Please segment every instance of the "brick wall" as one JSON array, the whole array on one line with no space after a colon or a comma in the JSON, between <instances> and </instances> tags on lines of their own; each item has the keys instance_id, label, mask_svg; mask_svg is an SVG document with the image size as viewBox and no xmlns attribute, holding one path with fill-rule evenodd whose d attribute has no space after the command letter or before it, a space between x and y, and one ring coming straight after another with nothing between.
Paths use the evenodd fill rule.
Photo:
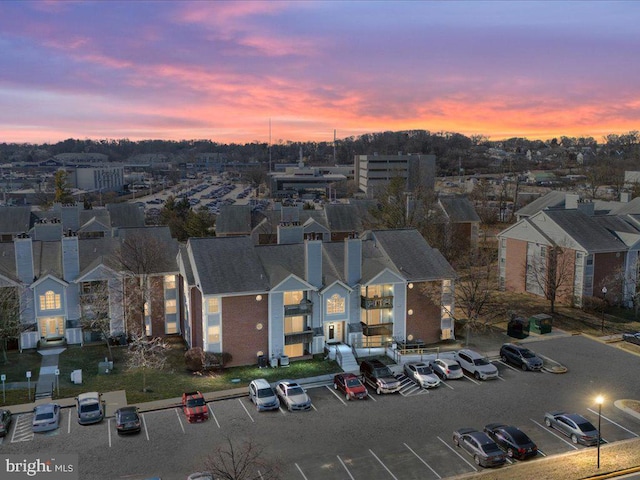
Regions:
<instances>
[{"instance_id":1,"label":"brick wall","mask_svg":"<svg viewBox=\"0 0 640 480\"><path fill-rule=\"evenodd\" d=\"M149 277L150 296L151 332L152 336L165 336L165 323L164 288L164 278L160 276Z\"/></svg>"},{"instance_id":2,"label":"brick wall","mask_svg":"<svg viewBox=\"0 0 640 480\"><path fill-rule=\"evenodd\" d=\"M526 265L527 245L527 241L518 240L507 238L506 260L505 291L521 292L525 292Z\"/></svg>"},{"instance_id":3,"label":"brick wall","mask_svg":"<svg viewBox=\"0 0 640 480\"><path fill-rule=\"evenodd\" d=\"M440 306L431 299L430 294L425 293L425 285L429 291L441 291L441 282L428 282L426 283L414 283L414 288L411 289L407 288L407 307L406 336L413 335L414 340L420 339L427 343L433 343L440 340L440 328L441 310ZM408 310L413 310L413 315L408 314Z\"/></svg>"},{"instance_id":4,"label":"brick wall","mask_svg":"<svg viewBox=\"0 0 640 480\"><path fill-rule=\"evenodd\" d=\"M223 297L222 302L222 350L232 355L232 361L229 366L257 364L257 352L262 351L264 355L268 355L269 349L268 326L268 304L267 295L264 294L261 301L256 301L256 295L231 297ZM257 328L258 323L262 324L262 330Z\"/></svg>"}]
</instances>

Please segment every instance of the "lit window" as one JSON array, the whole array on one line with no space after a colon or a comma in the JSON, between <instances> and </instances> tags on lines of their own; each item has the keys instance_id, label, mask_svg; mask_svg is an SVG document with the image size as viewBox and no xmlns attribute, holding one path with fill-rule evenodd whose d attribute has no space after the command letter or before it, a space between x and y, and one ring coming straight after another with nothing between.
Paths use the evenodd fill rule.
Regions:
<instances>
[{"instance_id":1,"label":"lit window","mask_svg":"<svg viewBox=\"0 0 640 480\"><path fill-rule=\"evenodd\" d=\"M176 299L169 299L165 301L165 313L168 314L174 314L177 312L176 303Z\"/></svg>"},{"instance_id":2,"label":"lit window","mask_svg":"<svg viewBox=\"0 0 640 480\"><path fill-rule=\"evenodd\" d=\"M149 302L145 302L144 305L144 313L145 317L149 317L150 315L150 306Z\"/></svg>"},{"instance_id":3,"label":"lit window","mask_svg":"<svg viewBox=\"0 0 640 480\"><path fill-rule=\"evenodd\" d=\"M345 312L345 298L337 294L333 294L330 298L327 299L327 314L341 314Z\"/></svg>"},{"instance_id":4,"label":"lit window","mask_svg":"<svg viewBox=\"0 0 640 480\"><path fill-rule=\"evenodd\" d=\"M220 341L220 327L218 326L209 326L207 329L207 342L208 344L219 343Z\"/></svg>"},{"instance_id":5,"label":"lit window","mask_svg":"<svg viewBox=\"0 0 640 480\"><path fill-rule=\"evenodd\" d=\"M294 317L285 317L284 322L284 333L286 334L302 332L305 330L305 324L303 316L296 316Z\"/></svg>"},{"instance_id":6,"label":"lit window","mask_svg":"<svg viewBox=\"0 0 640 480\"><path fill-rule=\"evenodd\" d=\"M47 291L44 295L40 295L39 300L40 298L40 310L55 310L61 308L61 296L58 294L56 294L52 291Z\"/></svg>"},{"instance_id":7,"label":"lit window","mask_svg":"<svg viewBox=\"0 0 640 480\"><path fill-rule=\"evenodd\" d=\"M176 276L174 275L168 275L164 277L164 282L165 288L166 290L175 289L176 287Z\"/></svg>"},{"instance_id":8,"label":"lit window","mask_svg":"<svg viewBox=\"0 0 640 480\"><path fill-rule=\"evenodd\" d=\"M288 292L284 292L284 304L287 305L298 305L303 300L304 296L304 295L303 291L292 291Z\"/></svg>"},{"instance_id":9,"label":"lit window","mask_svg":"<svg viewBox=\"0 0 640 480\"><path fill-rule=\"evenodd\" d=\"M174 334L178 333L177 325L177 321L172 321L170 322L166 322L165 327L165 333L168 334Z\"/></svg>"},{"instance_id":10,"label":"lit window","mask_svg":"<svg viewBox=\"0 0 640 480\"><path fill-rule=\"evenodd\" d=\"M218 313L219 311L219 299L217 298L208 298L207 301L207 309L209 313Z\"/></svg>"}]
</instances>

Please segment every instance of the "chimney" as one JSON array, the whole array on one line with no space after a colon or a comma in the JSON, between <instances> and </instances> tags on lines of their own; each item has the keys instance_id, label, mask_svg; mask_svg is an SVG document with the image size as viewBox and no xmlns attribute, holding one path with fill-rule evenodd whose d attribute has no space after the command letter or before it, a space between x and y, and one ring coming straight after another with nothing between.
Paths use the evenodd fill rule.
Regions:
<instances>
[{"instance_id":1,"label":"chimney","mask_svg":"<svg viewBox=\"0 0 640 480\"><path fill-rule=\"evenodd\" d=\"M362 278L362 242L360 238L356 238L353 236L345 238L344 271L344 277L348 286L353 287Z\"/></svg>"},{"instance_id":2,"label":"chimney","mask_svg":"<svg viewBox=\"0 0 640 480\"><path fill-rule=\"evenodd\" d=\"M18 279L27 285L33 283L35 275L34 262L33 256L32 241L28 235L24 234L19 236L14 239L14 243L16 264L16 271Z\"/></svg>"},{"instance_id":3,"label":"chimney","mask_svg":"<svg viewBox=\"0 0 640 480\"><path fill-rule=\"evenodd\" d=\"M77 235L72 234L70 235L66 235L62 237L62 256L63 278L65 281L70 282L78 278L79 272L79 247Z\"/></svg>"},{"instance_id":4,"label":"chimney","mask_svg":"<svg viewBox=\"0 0 640 480\"><path fill-rule=\"evenodd\" d=\"M621 192L620 195L620 202L623 203L628 203L630 200L630 193L628 192Z\"/></svg>"},{"instance_id":5,"label":"chimney","mask_svg":"<svg viewBox=\"0 0 640 480\"><path fill-rule=\"evenodd\" d=\"M579 195L575 194L566 194L565 197L565 209L577 209L580 201L580 199Z\"/></svg>"},{"instance_id":6,"label":"chimney","mask_svg":"<svg viewBox=\"0 0 640 480\"><path fill-rule=\"evenodd\" d=\"M305 240L304 244L305 246L305 278L307 282L315 287L322 288L322 241L318 240Z\"/></svg>"},{"instance_id":7,"label":"chimney","mask_svg":"<svg viewBox=\"0 0 640 480\"><path fill-rule=\"evenodd\" d=\"M581 201L583 202L578 202L577 207L577 209L583 213L588 216L593 216L595 212L595 206L594 202L590 201Z\"/></svg>"}]
</instances>

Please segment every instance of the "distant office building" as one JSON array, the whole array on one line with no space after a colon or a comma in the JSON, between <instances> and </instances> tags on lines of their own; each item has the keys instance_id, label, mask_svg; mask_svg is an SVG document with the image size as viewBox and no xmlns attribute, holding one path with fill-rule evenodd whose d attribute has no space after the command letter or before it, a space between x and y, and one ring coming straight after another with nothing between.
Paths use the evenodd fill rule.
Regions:
<instances>
[{"instance_id":1,"label":"distant office building","mask_svg":"<svg viewBox=\"0 0 640 480\"><path fill-rule=\"evenodd\" d=\"M89 191L114 191L121 190L124 185L124 165L107 164L102 166L88 166L66 167L70 174L70 181L73 186L79 189Z\"/></svg>"},{"instance_id":2,"label":"distant office building","mask_svg":"<svg viewBox=\"0 0 640 480\"><path fill-rule=\"evenodd\" d=\"M414 154L380 155L355 155L355 176L360 191L364 192L368 198L374 197L379 190L386 187L391 179L398 177L405 179L407 191L415 191L419 187L426 190L433 190L435 186L435 155Z\"/></svg>"}]
</instances>

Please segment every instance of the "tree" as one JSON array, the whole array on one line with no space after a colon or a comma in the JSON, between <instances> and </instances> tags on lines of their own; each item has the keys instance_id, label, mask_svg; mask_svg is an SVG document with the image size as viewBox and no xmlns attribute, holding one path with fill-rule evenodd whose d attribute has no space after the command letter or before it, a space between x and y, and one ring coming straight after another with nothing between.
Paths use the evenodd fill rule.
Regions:
<instances>
[{"instance_id":1,"label":"tree","mask_svg":"<svg viewBox=\"0 0 640 480\"><path fill-rule=\"evenodd\" d=\"M71 193L70 188L67 182L68 177L68 173L64 170L58 170L54 176L54 202L64 204L73 203L74 201L73 197Z\"/></svg>"},{"instance_id":2,"label":"tree","mask_svg":"<svg viewBox=\"0 0 640 480\"><path fill-rule=\"evenodd\" d=\"M126 364L127 370L134 371L139 369L142 373L142 391L147 393L146 376L149 370L162 370L167 362L168 346L161 337L150 338L142 333L132 333L130 335L126 358Z\"/></svg>"},{"instance_id":3,"label":"tree","mask_svg":"<svg viewBox=\"0 0 640 480\"><path fill-rule=\"evenodd\" d=\"M86 289L80 296L81 317L80 320L83 329L98 332L108 348L109 359L113 359L110 340L111 334L110 302L122 302L122 298L121 292L109 287L108 279L104 281L85 282Z\"/></svg>"},{"instance_id":4,"label":"tree","mask_svg":"<svg viewBox=\"0 0 640 480\"><path fill-rule=\"evenodd\" d=\"M547 247L541 246L540 253L528 255L526 266L526 291L543 295L550 303L550 312L555 314L555 304L557 299L571 294L572 288L574 269L574 251L556 245Z\"/></svg>"},{"instance_id":5,"label":"tree","mask_svg":"<svg viewBox=\"0 0 640 480\"><path fill-rule=\"evenodd\" d=\"M416 216L415 215L416 209L410 206L411 199L407 191L405 178L399 177L395 177L391 179L386 187L381 189L376 196L378 203L378 208L371 210L371 214L379 227L391 229L406 228L415 225Z\"/></svg>"},{"instance_id":6,"label":"tree","mask_svg":"<svg viewBox=\"0 0 640 480\"><path fill-rule=\"evenodd\" d=\"M268 459L264 452L264 448L250 440L246 440L239 444L234 442L227 436L224 444L217 447L205 462L205 469L212 474L214 479L221 480L276 480L280 478L280 462L276 459Z\"/></svg>"},{"instance_id":7,"label":"tree","mask_svg":"<svg viewBox=\"0 0 640 480\"><path fill-rule=\"evenodd\" d=\"M7 350L9 340L17 339L23 330L20 318L20 297L18 287L8 286L0 288L0 346L2 353L3 363L8 363Z\"/></svg>"},{"instance_id":8,"label":"tree","mask_svg":"<svg viewBox=\"0 0 640 480\"><path fill-rule=\"evenodd\" d=\"M214 236L215 215L210 212L207 207L202 206L195 211L191 210L188 212L187 219L185 223L185 230L186 238L197 237L205 237Z\"/></svg>"}]
</instances>

